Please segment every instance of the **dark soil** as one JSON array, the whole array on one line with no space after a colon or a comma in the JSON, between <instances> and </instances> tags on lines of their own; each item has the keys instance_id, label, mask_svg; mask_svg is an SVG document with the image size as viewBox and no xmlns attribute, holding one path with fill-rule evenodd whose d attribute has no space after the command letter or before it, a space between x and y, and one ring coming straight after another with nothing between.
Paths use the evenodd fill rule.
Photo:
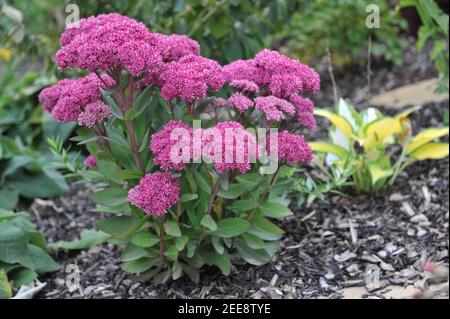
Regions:
<instances>
[{"instance_id":1,"label":"dark soil","mask_svg":"<svg viewBox=\"0 0 450 319\"><path fill-rule=\"evenodd\" d=\"M283 221L280 226L286 231L279 251L269 264L259 267L244 265L234 265L231 276L225 277L215 268L210 267L202 269L200 284L194 284L186 278L163 285L137 282L136 276L125 274L120 267L120 249L116 246L108 244L77 252L59 252L55 257L62 265L61 270L40 278L48 284L37 297L44 298L311 298L321 296L340 299L344 288L352 286L364 286L368 289L367 298L382 298L383 289L390 284L419 286L419 280L425 276L420 263L425 259L448 266L449 186L449 160L437 161L426 161L413 165L402 174L390 190L369 196L352 194L348 197L328 195L325 202L316 201L311 207L297 207L295 215ZM72 195L49 201L35 201L30 209L38 225L50 242L75 239L84 228L93 228L100 215L91 211L94 206L87 200L93 186L74 183ZM372 93L379 92L433 76L429 69L408 56L409 62L406 67L399 69L384 68L374 71L372 83ZM352 71L350 75L342 75L337 80L342 93L356 103L367 100L365 74L356 77ZM441 123L444 105L428 105L412 118L415 131ZM66 266L70 264L76 264L80 270L80 281L83 291L69 292L66 286ZM323 92L317 99L323 106L332 101L331 84L325 74L323 82ZM324 135L326 126L317 130L316 135Z\"/></svg>"}]
</instances>

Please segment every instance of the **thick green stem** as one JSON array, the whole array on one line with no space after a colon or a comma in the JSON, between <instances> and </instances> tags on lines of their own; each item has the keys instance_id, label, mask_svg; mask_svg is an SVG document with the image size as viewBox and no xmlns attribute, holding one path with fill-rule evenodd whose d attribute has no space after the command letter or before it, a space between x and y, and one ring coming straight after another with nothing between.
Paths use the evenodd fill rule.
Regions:
<instances>
[{"instance_id":1,"label":"thick green stem","mask_svg":"<svg viewBox=\"0 0 450 319\"><path fill-rule=\"evenodd\" d=\"M165 249L164 242L164 238L165 232L164 227L165 221L165 217L164 215L160 217L161 221L160 236L160 256L163 260L164 256Z\"/></svg>"}]
</instances>

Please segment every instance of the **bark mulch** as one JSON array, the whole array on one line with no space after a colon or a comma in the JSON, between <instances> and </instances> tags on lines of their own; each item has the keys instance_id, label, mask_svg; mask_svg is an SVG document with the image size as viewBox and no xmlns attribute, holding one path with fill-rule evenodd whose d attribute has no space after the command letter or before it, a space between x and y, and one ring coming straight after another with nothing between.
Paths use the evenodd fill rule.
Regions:
<instances>
[{"instance_id":1,"label":"bark mulch","mask_svg":"<svg viewBox=\"0 0 450 319\"><path fill-rule=\"evenodd\" d=\"M40 278L48 285L39 293L38 298L313 298L317 297L342 298L346 287L365 287L367 292L363 297L370 298L384 298L383 294L393 285L423 287L429 285L420 262L426 259L448 267L449 225L449 160L425 161L411 166L402 174L390 190L368 196L355 194L348 191L346 197L329 194L324 202L315 201L311 207L292 207L296 214L281 222L280 226L287 232L280 243L282 247L270 263L260 267L244 265L234 265L230 276L224 277L213 266L202 269L200 284L194 284L186 278L163 285L137 282L136 276L125 274L120 267L120 250L117 246L106 244L83 251L59 252L55 257L62 265L61 270ZM87 198L95 186L82 184L72 184L72 195L49 201L36 200L29 209L38 225L50 242L76 239L84 228L93 228L100 215L92 211L93 206ZM376 71L372 82L374 93L433 76L428 67L407 53L407 66L400 69L383 68ZM429 105L412 117L415 131L442 123L443 108L448 107L447 103ZM337 79L342 93L356 103L365 100L361 97L365 74L358 77L343 75ZM83 291L68 292L65 268L70 264L76 264L80 270L80 281ZM321 107L330 101L330 83L325 74L323 84L323 95L318 97ZM310 139L325 135L327 124L320 122L318 131Z\"/></svg>"}]
</instances>

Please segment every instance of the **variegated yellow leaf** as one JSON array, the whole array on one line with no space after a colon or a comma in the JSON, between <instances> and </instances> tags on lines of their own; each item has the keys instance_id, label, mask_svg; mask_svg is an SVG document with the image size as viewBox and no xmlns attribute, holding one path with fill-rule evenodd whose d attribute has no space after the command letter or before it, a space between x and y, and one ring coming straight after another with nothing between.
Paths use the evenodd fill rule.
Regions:
<instances>
[{"instance_id":1,"label":"variegated yellow leaf","mask_svg":"<svg viewBox=\"0 0 450 319\"><path fill-rule=\"evenodd\" d=\"M367 127L367 131L366 136L363 140L363 145L366 150L371 148L374 145L385 140L390 141L390 137L394 134L399 133L402 129L402 125L398 119L390 118L384 118L374 122Z\"/></svg>"},{"instance_id":2,"label":"variegated yellow leaf","mask_svg":"<svg viewBox=\"0 0 450 319\"><path fill-rule=\"evenodd\" d=\"M418 106L413 107L409 108L402 112L396 115L395 118L399 119L407 117L412 113L420 109L422 107Z\"/></svg>"},{"instance_id":3,"label":"variegated yellow leaf","mask_svg":"<svg viewBox=\"0 0 450 319\"><path fill-rule=\"evenodd\" d=\"M410 154L411 158L412 158L416 160L437 159L441 159L447 157L449 154L449 144L447 143L429 143L420 147L415 150Z\"/></svg>"},{"instance_id":4,"label":"variegated yellow leaf","mask_svg":"<svg viewBox=\"0 0 450 319\"><path fill-rule=\"evenodd\" d=\"M378 180L391 176L393 174L393 170L390 168L386 169L381 167L378 163L372 163L368 165L368 166L371 177L372 183L372 185L375 185Z\"/></svg>"},{"instance_id":5,"label":"variegated yellow leaf","mask_svg":"<svg viewBox=\"0 0 450 319\"><path fill-rule=\"evenodd\" d=\"M334 113L323 109L316 109L315 111L315 115L321 116L326 118L335 126L340 130L350 139L353 135L353 130L351 125L345 118Z\"/></svg>"},{"instance_id":6,"label":"variegated yellow leaf","mask_svg":"<svg viewBox=\"0 0 450 319\"><path fill-rule=\"evenodd\" d=\"M329 153L333 154L342 159L343 158L347 155L347 150L344 148L338 145L332 143L324 142L313 142L309 144L312 150L316 152Z\"/></svg>"},{"instance_id":7,"label":"variegated yellow leaf","mask_svg":"<svg viewBox=\"0 0 450 319\"><path fill-rule=\"evenodd\" d=\"M418 148L425 144L429 143L429 142L441 137L445 136L449 134L449 129L448 127L446 128L432 128L421 132L412 138L412 139L407 147L407 151L406 149L407 154L409 154Z\"/></svg>"}]
</instances>

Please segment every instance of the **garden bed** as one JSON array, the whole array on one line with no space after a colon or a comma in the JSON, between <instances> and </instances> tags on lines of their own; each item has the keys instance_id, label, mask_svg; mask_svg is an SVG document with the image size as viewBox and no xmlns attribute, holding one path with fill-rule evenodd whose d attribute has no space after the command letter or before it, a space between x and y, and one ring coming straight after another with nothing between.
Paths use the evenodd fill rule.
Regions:
<instances>
[{"instance_id":1,"label":"garden bed","mask_svg":"<svg viewBox=\"0 0 450 319\"><path fill-rule=\"evenodd\" d=\"M297 208L294 216L284 221L281 226L287 231L281 243L281 249L272 262L261 267L247 266L233 267L230 277L223 277L216 268L209 267L201 272L201 281L197 286L186 277L165 285L138 282L135 276L126 274L120 268L120 249L113 245L108 244L78 252L60 252L56 257L62 264L62 269L41 279L49 284L40 294L41 298L213 298L311 298L321 296L340 298L348 287L365 287L363 297L381 297L390 291L389 285L422 287L424 272L421 267L421 260L425 257L431 261L448 264L449 176L449 163L446 159L439 161L429 161L416 164L401 175L391 190L371 196L349 194L349 197L327 196L326 202L316 202L309 208ZM93 208L88 198L94 186L74 183L72 195L49 201L35 201L31 208L37 224L50 241L75 239L84 228L93 228L100 215L89 211ZM428 105L419 115L411 116L417 128L425 128L440 120L443 105ZM65 267L69 264L76 264L80 270L80 282L84 290L82 297L78 291L70 293L65 284ZM367 280L366 271L380 277L378 281Z\"/></svg>"},{"instance_id":2,"label":"garden bed","mask_svg":"<svg viewBox=\"0 0 450 319\"><path fill-rule=\"evenodd\" d=\"M349 287L364 287L357 291L357 297L380 298L391 296L393 286L405 297L427 284L421 262L424 258L448 265L449 173L448 159L437 161L427 161L414 164L401 175L391 189L374 195L357 195L347 191L348 197L328 195L325 202L316 201L311 207L294 208L295 215L283 221L280 225L286 232L281 242L281 248L270 263L260 267L245 265L233 266L231 275L225 278L216 267L207 267L202 270L199 284L194 284L186 277L164 285L141 283L132 275L127 274L121 270L120 249L113 244L105 244L85 251L59 252L55 258L62 264L60 271L45 276L40 279L48 284L37 297L44 298L311 298L320 297L337 298L348 297ZM95 207L88 199L96 185L72 184L72 195L49 201L36 200L30 209L38 226L50 242L76 239L84 228L94 228L101 215L90 211ZM376 71L372 81L374 94L434 76L428 71L429 67L417 64L417 55L406 54L407 66L392 70L384 68ZM338 84L341 94L356 103L362 103L367 95L364 74L356 79L351 71L352 76L338 76ZM414 131L440 124L447 102L427 105L419 113L411 115ZM80 281L83 291L69 292L65 282L66 278L65 267L70 264L76 264L80 270ZM322 92L316 100L320 106L332 103L332 88L330 80L324 75ZM327 123L320 121L318 130L309 139L315 139L326 134ZM397 288L410 286L408 291ZM385 108L386 113L397 112Z\"/></svg>"}]
</instances>

